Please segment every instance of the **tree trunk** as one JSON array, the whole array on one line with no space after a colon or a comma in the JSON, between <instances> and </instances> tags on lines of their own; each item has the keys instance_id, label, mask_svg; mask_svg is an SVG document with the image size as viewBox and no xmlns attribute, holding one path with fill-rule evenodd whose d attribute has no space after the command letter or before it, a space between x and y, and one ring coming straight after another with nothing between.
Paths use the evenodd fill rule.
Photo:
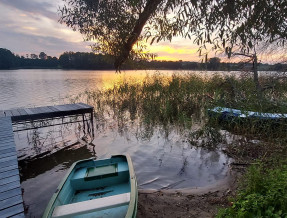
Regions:
<instances>
[{"instance_id":1,"label":"tree trunk","mask_svg":"<svg viewBox=\"0 0 287 218\"><path fill-rule=\"evenodd\" d=\"M259 82L258 69L258 61L256 52L253 56L253 79L256 87L256 91L259 98L260 101L262 98L262 88Z\"/></svg>"},{"instance_id":2,"label":"tree trunk","mask_svg":"<svg viewBox=\"0 0 287 218\"><path fill-rule=\"evenodd\" d=\"M148 0L146 5L143 11L139 16L139 18L136 24L127 41L124 45L122 51L116 59L114 65L117 71L119 70L121 66L127 59L133 46L137 41L141 33L144 26L150 17L156 10L158 6L162 1L163 0Z\"/></svg>"}]
</instances>

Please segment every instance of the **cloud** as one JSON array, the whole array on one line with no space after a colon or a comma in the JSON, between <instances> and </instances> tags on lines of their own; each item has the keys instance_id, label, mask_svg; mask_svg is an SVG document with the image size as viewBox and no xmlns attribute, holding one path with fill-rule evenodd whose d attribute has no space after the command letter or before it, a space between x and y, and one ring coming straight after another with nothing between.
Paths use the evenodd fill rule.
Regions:
<instances>
[{"instance_id":1,"label":"cloud","mask_svg":"<svg viewBox=\"0 0 287 218\"><path fill-rule=\"evenodd\" d=\"M62 0L0 0L0 22L2 25L0 31L0 46L9 49L14 52L20 54L31 53L35 53L37 54L43 51L52 56L57 56L65 51L92 51L86 46L90 44L83 42L83 36L78 32L74 32L69 28L57 22L59 18L57 14L57 8L63 4ZM159 54L157 59L178 60L190 60L197 59L196 49L192 45L192 41L179 38L174 38L172 42L161 42L148 47L150 52Z\"/></svg>"},{"instance_id":2,"label":"cloud","mask_svg":"<svg viewBox=\"0 0 287 218\"><path fill-rule=\"evenodd\" d=\"M67 27L58 23L57 20L57 5L60 0L52 0L47 2L46 0L1 0L0 5L0 21L1 25L0 32L0 47L6 48L18 54L33 53L37 54L43 51L52 56L57 56L66 51L90 51L92 50L88 47L89 43L85 43L81 34L73 31Z\"/></svg>"},{"instance_id":3,"label":"cloud","mask_svg":"<svg viewBox=\"0 0 287 218\"><path fill-rule=\"evenodd\" d=\"M58 19L57 14L57 9L53 3L45 1L29 0L1 0L1 4L8 6L13 9L15 9L23 12L35 17L36 19L39 15L47 17L51 19L56 20Z\"/></svg>"},{"instance_id":4,"label":"cloud","mask_svg":"<svg viewBox=\"0 0 287 218\"><path fill-rule=\"evenodd\" d=\"M179 60L188 61L197 61L201 58L199 58L198 47L192 44L191 40L181 39L182 40L177 39L171 42L167 41L166 41L158 43L151 45L147 45L147 49L150 53L154 53L158 55L155 60L168 60L175 61Z\"/></svg>"},{"instance_id":5,"label":"cloud","mask_svg":"<svg viewBox=\"0 0 287 218\"><path fill-rule=\"evenodd\" d=\"M83 42L76 43L74 42L69 42L65 40L54 37L48 36L35 36L23 33L19 33L15 34L11 32L6 32L1 30L0 33L1 42L0 43L0 47L9 49L13 52L21 55L33 53L38 54L43 51L49 55L54 56L58 56L66 51L78 51L87 52L91 51L88 45L90 44Z\"/></svg>"}]
</instances>

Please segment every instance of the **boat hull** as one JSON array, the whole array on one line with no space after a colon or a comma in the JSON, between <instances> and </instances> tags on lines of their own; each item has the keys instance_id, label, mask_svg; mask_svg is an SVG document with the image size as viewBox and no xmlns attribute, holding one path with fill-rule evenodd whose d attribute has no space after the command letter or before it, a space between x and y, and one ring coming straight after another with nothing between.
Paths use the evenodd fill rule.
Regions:
<instances>
[{"instance_id":1,"label":"boat hull","mask_svg":"<svg viewBox=\"0 0 287 218\"><path fill-rule=\"evenodd\" d=\"M79 161L73 164L53 195L43 215L44 218L53 217L63 218L66 217L124 217L128 218L132 217L136 217L137 207L137 185L135 173L132 165L131 158L127 155L119 155L117 156L113 156L109 159L97 160L88 159Z\"/></svg>"},{"instance_id":2,"label":"boat hull","mask_svg":"<svg viewBox=\"0 0 287 218\"><path fill-rule=\"evenodd\" d=\"M287 119L287 114L273 113L265 113L249 111L244 111L236 109L221 107L216 107L212 109L207 110L210 117L215 118L221 121L236 120L248 120L267 121L279 122L286 121Z\"/></svg>"}]
</instances>

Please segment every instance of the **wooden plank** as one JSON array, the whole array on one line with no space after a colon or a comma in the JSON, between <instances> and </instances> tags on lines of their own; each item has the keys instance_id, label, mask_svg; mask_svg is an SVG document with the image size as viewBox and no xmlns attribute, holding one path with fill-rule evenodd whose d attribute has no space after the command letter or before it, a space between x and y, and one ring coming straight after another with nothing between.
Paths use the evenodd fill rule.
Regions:
<instances>
[{"instance_id":1,"label":"wooden plank","mask_svg":"<svg viewBox=\"0 0 287 218\"><path fill-rule=\"evenodd\" d=\"M82 103L77 103L77 105L81 105L83 107L81 108L93 109L93 107L89 105Z\"/></svg>"},{"instance_id":2,"label":"wooden plank","mask_svg":"<svg viewBox=\"0 0 287 218\"><path fill-rule=\"evenodd\" d=\"M17 109L12 109L14 110L11 110L12 115L15 116L20 116L20 114Z\"/></svg>"},{"instance_id":3,"label":"wooden plank","mask_svg":"<svg viewBox=\"0 0 287 218\"><path fill-rule=\"evenodd\" d=\"M10 126L11 119L9 116L10 120L6 120L0 119L1 132L5 132L9 130L11 128L12 124L12 122Z\"/></svg>"},{"instance_id":4,"label":"wooden plank","mask_svg":"<svg viewBox=\"0 0 287 218\"><path fill-rule=\"evenodd\" d=\"M40 114L44 113L44 110L43 112L42 107L36 107L32 108L29 108L36 114Z\"/></svg>"},{"instance_id":5,"label":"wooden plank","mask_svg":"<svg viewBox=\"0 0 287 218\"><path fill-rule=\"evenodd\" d=\"M7 146L11 144L14 146L15 145L14 136L9 136L11 137L0 138L1 142L0 140L0 144L1 148L2 146L6 146L7 144Z\"/></svg>"},{"instance_id":6,"label":"wooden plank","mask_svg":"<svg viewBox=\"0 0 287 218\"><path fill-rule=\"evenodd\" d=\"M3 185L11 183L16 181L20 181L20 179L19 175L16 175L2 179L0 179L0 185L3 186Z\"/></svg>"},{"instance_id":7,"label":"wooden plank","mask_svg":"<svg viewBox=\"0 0 287 218\"><path fill-rule=\"evenodd\" d=\"M74 111L81 109L81 107L75 104L68 104L66 105L65 105L69 110Z\"/></svg>"},{"instance_id":8,"label":"wooden plank","mask_svg":"<svg viewBox=\"0 0 287 218\"><path fill-rule=\"evenodd\" d=\"M83 108L79 105L75 104L71 104L70 107L74 108L74 110L78 110Z\"/></svg>"},{"instance_id":9,"label":"wooden plank","mask_svg":"<svg viewBox=\"0 0 287 218\"><path fill-rule=\"evenodd\" d=\"M33 115L35 113L31 111L30 108L23 108L28 115Z\"/></svg>"},{"instance_id":10,"label":"wooden plank","mask_svg":"<svg viewBox=\"0 0 287 218\"><path fill-rule=\"evenodd\" d=\"M16 155L12 156L3 158L0 159L0 165L1 167L1 163L2 163L13 160L17 160L17 156Z\"/></svg>"},{"instance_id":11,"label":"wooden plank","mask_svg":"<svg viewBox=\"0 0 287 218\"><path fill-rule=\"evenodd\" d=\"M34 115L37 114L41 114L42 113L40 109L38 108L30 108L29 107L30 111L32 111Z\"/></svg>"},{"instance_id":12,"label":"wooden plank","mask_svg":"<svg viewBox=\"0 0 287 218\"><path fill-rule=\"evenodd\" d=\"M15 205L19 204L23 202L22 196L20 195L16 195L18 196L14 196L10 198L2 200L1 202L0 200L0 210L2 210Z\"/></svg>"},{"instance_id":13,"label":"wooden plank","mask_svg":"<svg viewBox=\"0 0 287 218\"><path fill-rule=\"evenodd\" d=\"M14 147L10 148L8 148L0 150L1 153L5 153L16 152L16 148ZM1 167L0 169L1 171Z\"/></svg>"},{"instance_id":14,"label":"wooden plank","mask_svg":"<svg viewBox=\"0 0 287 218\"><path fill-rule=\"evenodd\" d=\"M8 153L14 151L16 151L16 147L15 146L11 148L4 148L0 149L1 154L3 152L4 153Z\"/></svg>"},{"instance_id":15,"label":"wooden plank","mask_svg":"<svg viewBox=\"0 0 287 218\"><path fill-rule=\"evenodd\" d=\"M6 117L10 117L13 116L12 112L9 110L4 110L4 113Z\"/></svg>"},{"instance_id":16,"label":"wooden plank","mask_svg":"<svg viewBox=\"0 0 287 218\"><path fill-rule=\"evenodd\" d=\"M8 120L3 120L1 117L0 120L1 132L5 132L11 129L12 129L12 122L11 117L7 117L10 119Z\"/></svg>"},{"instance_id":17,"label":"wooden plank","mask_svg":"<svg viewBox=\"0 0 287 218\"><path fill-rule=\"evenodd\" d=\"M4 118L0 118L0 121L1 131L6 131L10 129L12 126L11 119L9 116L9 120L4 119L6 120L2 119Z\"/></svg>"},{"instance_id":18,"label":"wooden plank","mask_svg":"<svg viewBox=\"0 0 287 218\"><path fill-rule=\"evenodd\" d=\"M7 149L11 149L15 147L15 145L11 144L7 144L5 145L1 145L0 148L0 152L1 152Z\"/></svg>"},{"instance_id":19,"label":"wooden plank","mask_svg":"<svg viewBox=\"0 0 287 218\"><path fill-rule=\"evenodd\" d=\"M55 112L58 112L59 110L53 106L48 106L48 108Z\"/></svg>"},{"instance_id":20,"label":"wooden plank","mask_svg":"<svg viewBox=\"0 0 287 218\"><path fill-rule=\"evenodd\" d=\"M17 187L19 188L11 189L11 190L0 193L0 201L1 201L5 199L6 199L10 198L14 196L21 195L22 193L22 191L20 187ZM1 205L1 202L0 203Z\"/></svg>"},{"instance_id":21,"label":"wooden plank","mask_svg":"<svg viewBox=\"0 0 287 218\"><path fill-rule=\"evenodd\" d=\"M14 169L9 171L8 171L1 173L0 172L0 177L1 179L0 180L6 178L11 177L17 175L19 175L19 170L18 169Z\"/></svg>"},{"instance_id":22,"label":"wooden plank","mask_svg":"<svg viewBox=\"0 0 287 218\"><path fill-rule=\"evenodd\" d=\"M20 181L16 181L12 182L2 186L0 186L0 193L15 189L15 188L19 188L20 186Z\"/></svg>"},{"instance_id":23,"label":"wooden plank","mask_svg":"<svg viewBox=\"0 0 287 218\"><path fill-rule=\"evenodd\" d=\"M5 126L0 124L0 128L3 130L0 132L0 137L6 137L4 136L14 134L13 131L12 126L8 126L8 125Z\"/></svg>"},{"instance_id":24,"label":"wooden plank","mask_svg":"<svg viewBox=\"0 0 287 218\"><path fill-rule=\"evenodd\" d=\"M39 107L39 108L42 112L43 113L53 113L53 110L46 106L44 107Z\"/></svg>"},{"instance_id":25,"label":"wooden plank","mask_svg":"<svg viewBox=\"0 0 287 218\"><path fill-rule=\"evenodd\" d=\"M9 134L6 134L0 135L0 143L2 144L9 143L14 141L14 136L13 132Z\"/></svg>"},{"instance_id":26,"label":"wooden plank","mask_svg":"<svg viewBox=\"0 0 287 218\"><path fill-rule=\"evenodd\" d=\"M3 134L5 133L0 133L0 143L2 140L3 144L5 141L8 142L12 140L10 139L14 139L14 132L13 134L12 129L10 133L7 133ZM0 127L1 129L1 125Z\"/></svg>"},{"instance_id":27,"label":"wooden plank","mask_svg":"<svg viewBox=\"0 0 287 218\"><path fill-rule=\"evenodd\" d=\"M2 152L4 153L1 152L0 154L0 158L3 158L11 156L17 155L17 152L15 151L11 151L9 152L4 152L6 153Z\"/></svg>"},{"instance_id":28,"label":"wooden plank","mask_svg":"<svg viewBox=\"0 0 287 218\"><path fill-rule=\"evenodd\" d=\"M65 106L67 105L55 105L54 108L55 108L62 112L65 111L69 111L68 107Z\"/></svg>"},{"instance_id":29,"label":"wooden plank","mask_svg":"<svg viewBox=\"0 0 287 218\"><path fill-rule=\"evenodd\" d=\"M29 114L23 109L23 108L19 108L17 109L20 115L25 116Z\"/></svg>"},{"instance_id":30,"label":"wooden plank","mask_svg":"<svg viewBox=\"0 0 287 218\"><path fill-rule=\"evenodd\" d=\"M0 173L1 173L15 169L18 169L18 164L13 164L5 167L1 167L0 169Z\"/></svg>"},{"instance_id":31,"label":"wooden plank","mask_svg":"<svg viewBox=\"0 0 287 218\"><path fill-rule=\"evenodd\" d=\"M14 135L12 127L12 120L11 122L11 126L5 125L7 126L3 125L0 124L1 131L0 132L0 138L2 137L4 138L6 136Z\"/></svg>"},{"instance_id":32,"label":"wooden plank","mask_svg":"<svg viewBox=\"0 0 287 218\"><path fill-rule=\"evenodd\" d=\"M8 121L12 118L6 116L4 117L2 117L0 118L1 122ZM4 110L4 112L5 112L5 111Z\"/></svg>"},{"instance_id":33,"label":"wooden plank","mask_svg":"<svg viewBox=\"0 0 287 218\"><path fill-rule=\"evenodd\" d=\"M0 110L0 118L5 117L4 111L2 110Z\"/></svg>"},{"instance_id":34,"label":"wooden plank","mask_svg":"<svg viewBox=\"0 0 287 218\"><path fill-rule=\"evenodd\" d=\"M18 214L22 212L24 212L23 204L21 203L22 204L18 204L12 207L10 207L0 211L0 217L10 217L16 214Z\"/></svg>"},{"instance_id":35,"label":"wooden plank","mask_svg":"<svg viewBox=\"0 0 287 218\"><path fill-rule=\"evenodd\" d=\"M0 144L5 145L3 144L8 144L14 142L14 135L7 135L3 136L0 136Z\"/></svg>"},{"instance_id":36,"label":"wooden plank","mask_svg":"<svg viewBox=\"0 0 287 218\"><path fill-rule=\"evenodd\" d=\"M12 160L0 163L0 168L5 167L7 167L11 165L17 165L18 163L17 159L14 159Z\"/></svg>"},{"instance_id":37,"label":"wooden plank","mask_svg":"<svg viewBox=\"0 0 287 218\"><path fill-rule=\"evenodd\" d=\"M13 116L10 118L14 121L13 122L29 120L34 120L50 118L58 117L75 115L77 114L90 113L93 111L93 107L83 103L79 103L75 104L69 104L52 106L40 107L30 108L26 108L18 109L14 111L12 109L12 113L15 115L19 115L17 116ZM7 122L7 126L9 124L10 126L10 122ZM1 127L0 130L1 132Z\"/></svg>"},{"instance_id":38,"label":"wooden plank","mask_svg":"<svg viewBox=\"0 0 287 218\"><path fill-rule=\"evenodd\" d=\"M25 218L25 216L24 212L18 214L11 216L9 217L11 218Z\"/></svg>"},{"instance_id":39,"label":"wooden plank","mask_svg":"<svg viewBox=\"0 0 287 218\"><path fill-rule=\"evenodd\" d=\"M12 143L7 144L9 143L5 144L1 144L0 147L0 151L15 147L15 145L16 144Z\"/></svg>"},{"instance_id":40,"label":"wooden plank","mask_svg":"<svg viewBox=\"0 0 287 218\"><path fill-rule=\"evenodd\" d=\"M0 146L6 146L7 144L7 146L11 144L12 144L13 147L15 145L14 140L14 135L12 139L12 135L10 138L7 137L0 139L1 141L0 142Z\"/></svg>"},{"instance_id":41,"label":"wooden plank","mask_svg":"<svg viewBox=\"0 0 287 218\"><path fill-rule=\"evenodd\" d=\"M6 124L4 125L5 124L0 124L0 133L3 134L7 134L12 132L12 124L11 126Z\"/></svg>"},{"instance_id":42,"label":"wooden plank","mask_svg":"<svg viewBox=\"0 0 287 218\"><path fill-rule=\"evenodd\" d=\"M11 119L10 117L5 117L5 120L4 118L0 118L0 124L3 128L8 129L10 125ZM6 119L7 118L9 119Z\"/></svg>"},{"instance_id":43,"label":"wooden plank","mask_svg":"<svg viewBox=\"0 0 287 218\"><path fill-rule=\"evenodd\" d=\"M0 141L2 141L6 140L7 142L7 139L12 139L13 138L14 140L14 133L13 133L11 128L10 132L0 132ZM1 125L0 127L1 129Z\"/></svg>"},{"instance_id":44,"label":"wooden plank","mask_svg":"<svg viewBox=\"0 0 287 218\"><path fill-rule=\"evenodd\" d=\"M11 139L14 139L14 134L11 129L11 132L7 133L1 133L0 131L0 143L2 140L3 144L6 140L6 142L11 141ZM1 129L1 125L0 127Z\"/></svg>"},{"instance_id":45,"label":"wooden plank","mask_svg":"<svg viewBox=\"0 0 287 218\"><path fill-rule=\"evenodd\" d=\"M7 119L6 120L6 116L4 120L4 118L0 118L0 124L2 127L2 128L6 130L10 128L9 127L13 124L11 122L11 118L9 117L7 117L8 118L10 119Z\"/></svg>"},{"instance_id":46,"label":"wooden plank","mask_svg":"<svg viewBox=\"0 0 287 218\"><path fill-rule=\"evenodd\" d=\"M10 135L5 135L0 137L0 144L4 145L5 144L14 143L14 134L12 135L8 134Z\"/></svg>"}]
</instances>

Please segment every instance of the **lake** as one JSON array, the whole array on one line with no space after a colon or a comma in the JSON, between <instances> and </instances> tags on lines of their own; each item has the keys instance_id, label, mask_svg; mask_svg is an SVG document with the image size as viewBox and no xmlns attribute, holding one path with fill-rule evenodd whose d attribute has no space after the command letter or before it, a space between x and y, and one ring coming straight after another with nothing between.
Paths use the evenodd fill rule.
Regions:
<instances>
[{"instance_id":1,"label":"lake","mask_svg":"<svg viewBox=\"0 0 287 218\"><path fill-rule=\"evenodd\" d=\"M81 144L78 139L81 132L76 124L71 124L24 131L15 132L15 140L18 152L22 188L27 217L40 217L44 210L50 198L56 189L59 183L72 163L78 160L92 157L99 158L106 158L113 154L129 153L132 158L138 181L139 189L172 189L206 187L216 185L229 177L229 170L228 166L231 160L220 150L209 150L191 146L189 142L182 139L180 134L176 131L171 131L168 136L164 135L160 129L154 131L151 137L147 139L137 137L133 129L128 126L122 131L111 117L109 121L103 128L96 128L93 143L95 147ZM123 81L129 78L140 80L147 76L159 72L151 71L127 71L117 74L113 71L48 70L12 70L10 71L0 71L0 110L22 107L31 107L69 103L71 98L87 91L111 88L116 82ZM187 73L178 71L160 71L160 73L168 77L175 73ZM53 151L47 155L46 151Z\"/></svg>"}]
</instances>

